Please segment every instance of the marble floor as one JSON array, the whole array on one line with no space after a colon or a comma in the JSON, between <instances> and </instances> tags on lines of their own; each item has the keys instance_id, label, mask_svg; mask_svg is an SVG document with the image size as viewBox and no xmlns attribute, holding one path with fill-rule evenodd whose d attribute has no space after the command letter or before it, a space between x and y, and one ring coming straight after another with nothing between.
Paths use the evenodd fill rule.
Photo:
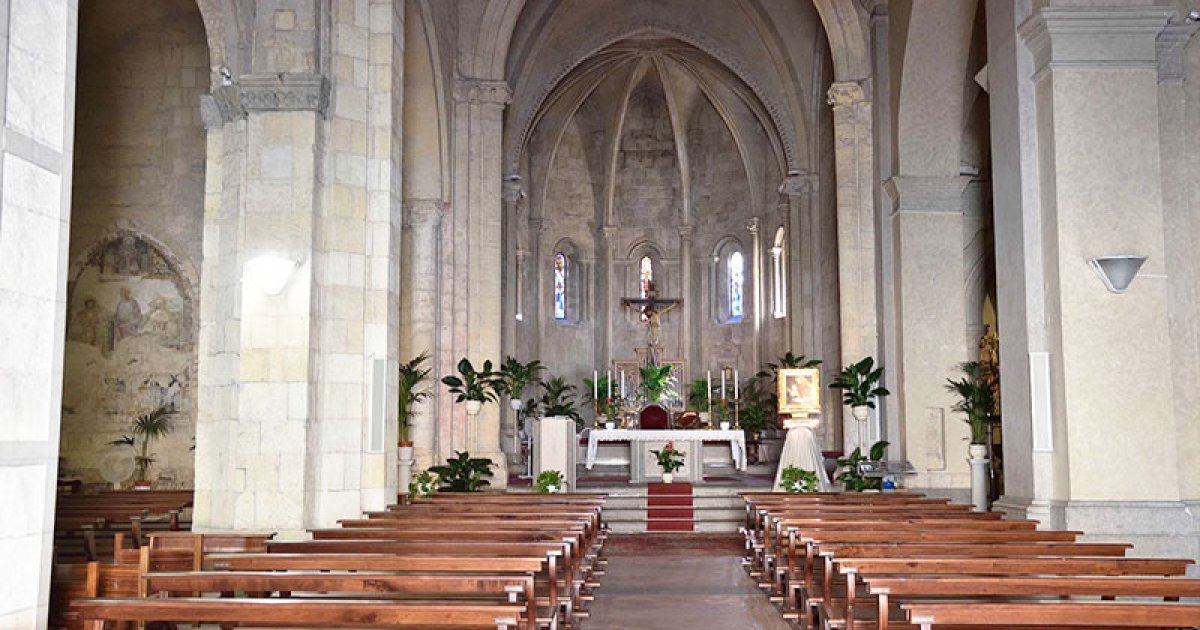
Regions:
<instances>
[{"instance_id":1,"label":"marble floor","mask_svg":"<svg viewBox=\"0 0 1200 630\"><path fill-rule=\"evenodd\" d=\"M778 611L741 568L737 541L728 537L668 534L642 534L611 537L608 552L610 561L591 608L591 617L582 624L583 630L616 630L745 629L786 630L789 626L782 619Z\"/></svg>"}]
</instances>

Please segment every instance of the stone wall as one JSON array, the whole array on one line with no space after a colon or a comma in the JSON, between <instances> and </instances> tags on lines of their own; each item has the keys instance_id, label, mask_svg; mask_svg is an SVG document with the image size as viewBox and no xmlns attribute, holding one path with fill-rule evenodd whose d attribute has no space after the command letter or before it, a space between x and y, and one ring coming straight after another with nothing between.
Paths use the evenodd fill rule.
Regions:
<instances>
[{"instance_id":1,"label":"stone wall","mask_svg":"<svg viewBox=\"0 0 1200 630\"><path fill-rule=\"evenodd\" d=\"M114 450L108 442L126 434L133 418L163 405L177 409L172 432L152 448L158 460L149 474L164 487L191 487L193 474L192 437L194 433L198 270L200 266L205 147L198 102L208 83L208 56L203 23L193 0L167 0L151 3L128 0L85 0L80 7L80 51L73 215L71 235L62 440L60 450L66 475L77 475L87 481L100 481L99 461Z\"/></svg>"}]
</instances>

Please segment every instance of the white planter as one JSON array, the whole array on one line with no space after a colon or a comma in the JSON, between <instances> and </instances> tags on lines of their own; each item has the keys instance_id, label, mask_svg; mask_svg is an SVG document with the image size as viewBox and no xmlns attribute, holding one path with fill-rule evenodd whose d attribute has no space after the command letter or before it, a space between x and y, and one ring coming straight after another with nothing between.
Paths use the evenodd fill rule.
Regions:
<instances>
[{"instance_id":1,"label":"white planter","mask_svg":"<svg viewBox=\"0 0 1200 630\"><path fill-rule=\"evenodd\" d=\"M558 487L555 485L548 485L547 488L547 492L551 494L559 492L558 491Z\"/></svg>"},{"instance_id":2,"label":"white planter","mask_svg":"<svg viewBox=\"0 0 1200 630\"><path fill-rule=\"evenodd\" d=\"M870 408L866 406L860 406L856 407L852 407L852 415L858 422L865 422L869 418Z\"/></svg>"},{"instance_id":3,"label":"white planter","mask_svg":"<svg viewBox=\"0 0 1200 630\"><path fill-rule=\"evenodd\" d=\"M709 424L711 415L710 412L704 411L698 413L699 423L705 425Z\"/></svg>"},{"instance_id":4,"label":"white planter","mask_svg":"<svg viewBox=\"0 0 1200 630\"><path fill-rule=\"evenodd\" d=\"M724 431L728 431L730 428L730 423L727 421L723 421L719 423L720 430Z\"/></svg>"},{"instance_id":5,"label":"white planter","mask_svg":"<svg viewBox=\"0 0 1200 630\"><path fill-rule=\"evenodd\" d=\"M397 480L399 493L404 494L408 493L411 480L412 466L414 459L412 446L398 446L398 453L397 469L398 475Z\"/></svg>"},{"instance_id":6,"label":"white planter","mask_svg":"<svg viewBox=\"0 0 1200 630\"><path fill-rule=\"evenodd\" d=\"M665 471L662 475L662 482L668 484L673 483L673 473L665 473Z\"/></svg>"},{"instance_id":7,"label":"white planter","mask_svg":"<svg viewBox=\"0 0 1200 630\"><path fill-rule=\"evenodd\" d=\"M605 422L605 428L608 430L613 430L617 427L615 422L608 421L610 422Z\"/></svg>"},{"instance_id":8,"label":"white planter","mask_svg":"<svg viewBox=\"0 0 1200 630\"><path fill-rule=\"evenodd\" d=\"M509 401L510 408L515 411L519 411L523 409L524 405L524 401L518 398L514 398Z\"/></svg>"},{"instance_id":9,"label":"white planter","mask_svg":"<svg viewBox=\"0 0 1200 630\"><path fill-rule=\"evenodd\" d=\"M481 411L483 403L477 400L466 400L465 405L466 413L470 416L477 416Z\"/></svg>"},{"instance_id":10,"label":"white planter","mask_svg":"<svg viewBox=\"0 0 1200 630\"><path fill-rule=\"evenodd\" d=\"M983 512L988 510L988 481L987 466L989 461L987 457L987 444L971 444L969 448L971 475L971 491L973 507L973 511Z\"/></svg>"},{"instance_id":11,"label":"white planter","mask_svg":"<svg viewBox=\"0 0 1200 630\"><path fill-rule=\"evenodd\" d=\"M987 455L987 444L970 444L968 452L971 459L985 459Z\"/></svg>"}]
</instances>

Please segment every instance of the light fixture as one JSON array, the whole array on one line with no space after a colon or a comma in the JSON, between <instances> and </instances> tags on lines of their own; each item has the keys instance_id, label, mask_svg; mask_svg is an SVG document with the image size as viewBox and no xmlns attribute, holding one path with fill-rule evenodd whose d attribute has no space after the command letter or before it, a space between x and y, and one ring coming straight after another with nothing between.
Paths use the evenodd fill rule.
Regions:
<instances>
[{"instance_id":1,"label":"light fixture","mask_svg":"<svg viewBox=\"0 0 1200 630\"><path fill-rule=\"evenodd\" d=\"M271 296L277 296L282 293L291 277L293 272L299 264L295 261L276 254L264 254L245 262L243 280L256 283L263 292Z\"/></svg>"},{"instance_id":2,"label":"light fixture","mask_svg":"<svg viewBox=\"0 0 1200 630\"><path fill-rule=\"evenodd\" d=\"M1089 263L1101 278L1108 290L1114 293L1122 293L1128 288L1147 258L1146 256L1134 255L1113 255L1096 257L1089 260Z\"/></svg>"}]
</instances>

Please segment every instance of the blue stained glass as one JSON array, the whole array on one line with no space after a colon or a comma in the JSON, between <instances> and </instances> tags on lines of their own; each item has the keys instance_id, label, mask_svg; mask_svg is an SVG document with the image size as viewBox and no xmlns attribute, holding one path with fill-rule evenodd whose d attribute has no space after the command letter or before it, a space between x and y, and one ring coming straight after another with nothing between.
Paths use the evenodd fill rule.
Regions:
<instances>
[{"instance_id":1,"label":"blue stained glass","mask_svg":"<svg viewBox=\"0 0 1200 630\"><path fill-rule=\"evenodd\" d=\"M736 251L729 255L728 263L729 295L730 319L735 321L741 319L744 315L744 259L741 253Z\"/></svg>"}]
</instances>

